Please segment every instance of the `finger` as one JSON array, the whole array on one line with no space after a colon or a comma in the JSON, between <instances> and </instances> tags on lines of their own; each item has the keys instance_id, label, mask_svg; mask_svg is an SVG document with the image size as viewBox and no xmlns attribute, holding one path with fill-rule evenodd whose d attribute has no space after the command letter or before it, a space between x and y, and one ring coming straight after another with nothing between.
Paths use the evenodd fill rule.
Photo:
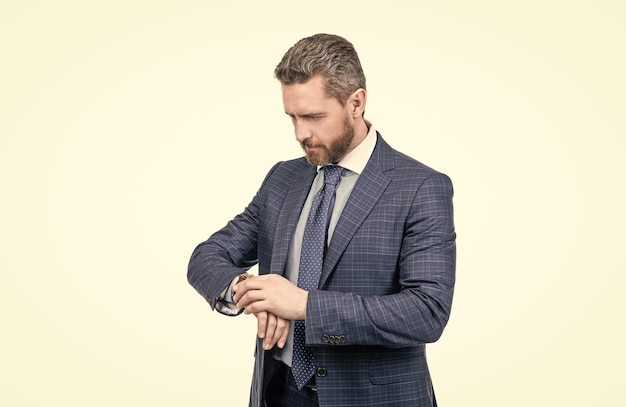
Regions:
<instances>
[{"instance_id":1,"label":"finger","mask_svg":"<svg viewBox=\"0 0 626 407\"><path fill-rule=\"evenodd\" d=\"M281 280L281 279L286 281L285 278L276 274L267 274L269 275L254 276L247 279L233 286L233 291L237 293L239 297L243 295L247 292L254 290L260 290L271 287L276 285L277 281Z\"/></svg>"},{"instance_id":2,"label":"finger","mask_svg":"<svg viewBox=\"0 0 626 407\"><path fill-rule=\"evenodd\" d=\"M260 290L251 290L241 297L237 303L237 307L240 309L245 309L247 314L255 314L259 312L265 311L272 312L272 309L276 303L271 297L268 297L268 293L264 291Z\"/></svg>"},{"instance_id":3,"label":"finger","mask_svg":"<svg viewBox=\"0 0 626 407\"><path fill-rule=\"evenodd\" d=\"M254 279L258 277L255 277L251 276L246 279L234 285L232 289L233 293L233 299L236 301L245 294L245 293L254 288L248 283Z\"/></svg>"},{"instance_id":4,"label":"finger","mask_svg":"<svg viewBox=\"0 0 626 407\"><path fill-rule=\"evenodd\" d=\"M257 317L258 328L257 326L257 333L258 337L262 339L265 337L268 315L266 312L260 312L254 315Z\"/></svg>"},{"instance_id":5,"label":"finger","mask_svg":"<svg viewBox=\"0 0 626 407\"><path fill-rule=\"evenodd\" d=\"M274 332L273 340L280 348L284 347L289 331L290 324L289 321L282 318L277 318L277 324L276 328Z\"/></svg>"},{"instance_id":6,"label":"finger","mask_svg":"<svg viewBox=\"0 0 626 407\"><path fill-rule=\"evenodd\" d=\"M269 350L275 345L276 341L274 338L274 334L276 329L277 323L277 318L275 315L267 313L267 322L266 326L264 339L263 343L263 347L265 350Z\"/></svg>"},{"instance_id":7,"label":"finger","mask_svg":"<svg viewBox=\"0 0 626 407\"><path fill-rule=\"evenodd\" d=\"M234 301L238 301L247 291L245 284L245 281L244 281L233 286L232 291L232 297Z\"/></svg>"},{"instance_id":8,"label":"finger","mask_svg":"<svg viewBox=\"0 0 626 407\"><path fill-rule=\"evenodd\" d=\"M277 340L277 346L282 349L285 345L287 340L290 328L290 321L282 319L283 325L283 326L279 328L280 332L280 336Z\"/></svg>"},{"instance_id":9,"label":"finger","mask_svg":"<svg viewBox=\"0 0 626 407\"><path fill-rule=\"evenodd\" d=\"M276 323L275 328L272 333L268 323L268 328L266 331L266 336L264 340L264 344L266 347L266 349L270 349L276 345L282 348L286 342L289 331L289 321L275 316L269 312L270 318L274 317L276 318Z\"/></svg>"},{"instance_id":10,"label":"finger","mask_svg":"<svg viewBox=\"0 0 626 407\"><path fill-rule=\"evenodd\" d=\"M236 304L239 309L245 308L254 303L263 299L262 294L257 290L252 290L246 292L242 294L237 292ZM251 313L257 314L255 313L261 311L258 310Z\"/></svg>"},{"instance_id":11,"label":"finger","mask_svg":"<svg viewBox=\"0 0 626 407\"><path fill-rule=\"evenodd\" d=\"M238 287L247 287L245 288L254 287L258 287L259 283L260 283L264 280L265 280L264 276L256 276L250 275L250 276L234 285L233 288Z\"/></svg>"},{"instance_id":12,"label":"finger","mask_svg":"<svg viewBox=\"0 0 626 407\"><path fill-rule=\"evenodd\" d=\"M235 305L240 309L244 309L244 314L252 314L256 315L259 313L268 311L261 306L260 307L261 301L249 301L249 298L243 298Z\"/></svg>"}]
</instances>

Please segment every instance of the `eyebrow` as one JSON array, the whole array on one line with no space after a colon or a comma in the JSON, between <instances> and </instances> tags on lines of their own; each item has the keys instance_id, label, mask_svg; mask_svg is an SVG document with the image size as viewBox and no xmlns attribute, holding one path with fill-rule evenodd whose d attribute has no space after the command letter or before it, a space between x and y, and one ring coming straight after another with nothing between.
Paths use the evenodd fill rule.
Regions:
<instances>
[{"instance_id":1,"label":"eyebrow","mask_svg":"<svg viewBox=\"0 0 626 407\"><path fill-rule=\"evenodd\" d=\"M302 114L299 115L287 112L284 113L290 117L294 117L299 116L299 117L308 118L324 116L327 114L323 112L314 112L310 113Z\"/></svg>"}]
</instances>

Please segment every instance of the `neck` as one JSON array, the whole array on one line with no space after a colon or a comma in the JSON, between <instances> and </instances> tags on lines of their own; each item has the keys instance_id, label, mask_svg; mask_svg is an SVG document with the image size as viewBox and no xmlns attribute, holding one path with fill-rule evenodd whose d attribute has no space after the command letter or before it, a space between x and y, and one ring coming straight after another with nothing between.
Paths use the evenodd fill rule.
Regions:
<instances>
[{"instance_id":1,"label":"neck","mask_svg":"<svg viewBox=\"0 0 626 407\"><path fill-rule=\"evenodd\" d=\"M366 137L369 131L369 126L367 121L361 116L360 118L355 121L354 128L354 133L353 148L359 145Z\"/></svg>"}]
</instances>

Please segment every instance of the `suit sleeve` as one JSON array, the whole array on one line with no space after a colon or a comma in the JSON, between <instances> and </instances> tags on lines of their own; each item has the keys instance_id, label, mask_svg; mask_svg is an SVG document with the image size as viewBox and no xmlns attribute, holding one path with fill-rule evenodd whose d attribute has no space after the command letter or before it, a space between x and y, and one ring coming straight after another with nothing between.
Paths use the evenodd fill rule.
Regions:
<instances>
[{"instance_id":1,"label":"suit sleeve","mask_svg":"<svg viewBox=\"0 0 626 407\"><path fill-rule=\"evenodd\" d=\"M214 310L227 315L237 315L242 312L234 308L232 304L225 303L222 295L236 276L247 271L258 262L257 250L259 219L262 202L262 195L263 187L273 172L281 164L279 163L270 170L257 194L243 212L227 223L225 227L215 233L196 247L191 257L188 268L187 277L189 282L201 296L205 298Z\"/></svg>"},{"instance_id":2,"label":"suit sleeve","mask_svg":"<svg viewBox=\"0 0 626 407\"><path fill-rule=\"evenodd\" d=\"M398 272L398 291L384 295L369 295L356 289L348 292L318 290L309 292L307 308L306 341L309 346L324 346L369 345L398 348L436 341L441 335L450 315L455 277L456 252L452 202L453 190L451 180L443 174L435 173L425 179L413 198L407 215L397 262L393 266L396 270L379 270L375 272ZM360 273L373 272L364 261ZM354 287L360 286L356 280Z\"/></svg>"}]
</instances>

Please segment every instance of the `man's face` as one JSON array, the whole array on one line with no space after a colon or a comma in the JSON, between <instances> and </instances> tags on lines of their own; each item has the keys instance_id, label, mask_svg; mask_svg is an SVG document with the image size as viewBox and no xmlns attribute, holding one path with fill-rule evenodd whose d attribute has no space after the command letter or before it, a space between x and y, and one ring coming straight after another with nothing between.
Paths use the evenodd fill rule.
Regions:
<instances>
[{"instance_id":1,"label":"man's face","mask_svg":"<svg viewBox=\"0 0 626 407\"><path fill-rule=\"evenodd\" d=\"M322 166L328 164L337 162L353 149L354 129L348 110L347 103L345 107L336 99L327 95L324 90L324 79L320 76L316 76L304 83L296 83L283 86L282 94L285 112L291 117L293 123L297 141L301 144L309 163Z\"/></svg>"}]
</instances>

